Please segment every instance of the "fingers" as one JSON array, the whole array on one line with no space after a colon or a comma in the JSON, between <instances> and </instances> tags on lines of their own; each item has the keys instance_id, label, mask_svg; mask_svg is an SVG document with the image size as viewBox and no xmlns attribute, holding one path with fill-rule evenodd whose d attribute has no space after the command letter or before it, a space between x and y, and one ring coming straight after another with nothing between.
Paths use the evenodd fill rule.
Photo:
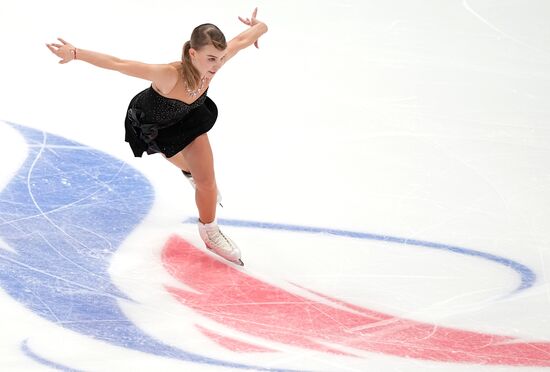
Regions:
<instances>
[{"instance_id":1,"label":"fingers","mask_svg":"<svg viewBox=\"0 0 550 372\"><path fill-rule=\"evenodd\" d=\"M62 57L60 54L60 46L57 44L46 44L47 48L54 54L59 57L62 58Z\"/></svg>"},{"instance_id":2,"label":"fingers","mask_svg":"<svg viewBox=\"0 0 550 372\"><path fill-rule=\"evenodd\" d=\"M55 43L51 43L49 44L47 43L46 45L51 51L55 53L56 52L60 49L63 45Z\"/></svg>"},{"instance_id":3,"label":"fingers","mask_svg":"<svg viewBox=\"0 0 550 372\"><path fill-rule=\"evenodd\" d=\"M241 22L249 26L251 26L251 21L247 18L245 19L239 16L240 17L238 17Z\"/></svg>"},{"instance_id":4,"label":"fingers","mask_svg":"<svg viewBox=\"0 0 550 372\"><path fill-rule=\"evenodd\" d=\"M61 38L56 38L64 45L68 44L66 41Z\"/></svg>"},{"instance_id":5,"label":"fingers","mask_svg":"<svg viewBox=\"0 0 550 372\"><path fill-rule=\"evenodd\" d=\"M54 43L46 43L46 47L54 54L62 60L57 61L60 64L65 64L71 61L72 61L72 59L67 57L65 52L69 46L70 49L70 44L66 43L64 40L60 39L60 41L65 43L63 45Z\"/></svg>"},{"instance_id":6,"label":"fingers","mask_svg":"<svg viewBox=\"0 0 550 372\"><path fill-rule=\"evenodd\" d=\"M253 12L251 18L246 18L246 19L239 16L238 19L243 23L249 26L252 26L256 24L256 19L258 8L256 7Z\"/></svg>"}]
</instances>

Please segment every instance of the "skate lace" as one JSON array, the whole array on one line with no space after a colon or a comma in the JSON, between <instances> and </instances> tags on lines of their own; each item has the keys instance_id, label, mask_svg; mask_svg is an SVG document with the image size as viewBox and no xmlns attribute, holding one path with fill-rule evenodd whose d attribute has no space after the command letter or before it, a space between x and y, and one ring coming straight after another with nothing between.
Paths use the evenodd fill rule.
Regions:
<instances>
[{"instance_id":1,"label":"skate lace","mask_svg":"<svg viewBox=\"0 0 550 372\"><path fill-rule=\"evenodd\" d=\"M230 240L222 233L220 229L215 230L212 234L209 234L209 237L212 242L215 246L224 250L228 252L232 252L233 251L233 247Z\"/></svg>"}]
</instances>

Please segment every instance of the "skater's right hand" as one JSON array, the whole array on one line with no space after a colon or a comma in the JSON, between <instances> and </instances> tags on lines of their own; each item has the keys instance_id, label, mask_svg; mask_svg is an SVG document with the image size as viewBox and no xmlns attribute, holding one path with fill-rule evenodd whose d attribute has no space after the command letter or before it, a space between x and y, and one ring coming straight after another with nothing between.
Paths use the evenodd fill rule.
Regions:
<instances>
[{"instance_id":1,"label":"skater's right hand","mask_svg":"<svg viewBox=\"0 0 550 372\"><path fill-rule=\"evenodd\" d=\"M61 38L57 38L62 44L55 43L47 44L46 45L51 52L61 59L59 62L60 64L64 64L76 59L76 48L71 44L67 42Z\"/></svg>"},{"instance_id":2,"label":"skater's right hand","mask_svg":"<svg viewBox=\"0 0 550 372\"><path fill-rule=\"evenodd\" d=\"M253 12L251 18L244 18L239 16L238 19L243 23L251 27L255 25L260 22L256 19L258 8L256 7ZM254 43L255 48L259 48L258 41L257 39Z\"/></svg>"}]
</instances>

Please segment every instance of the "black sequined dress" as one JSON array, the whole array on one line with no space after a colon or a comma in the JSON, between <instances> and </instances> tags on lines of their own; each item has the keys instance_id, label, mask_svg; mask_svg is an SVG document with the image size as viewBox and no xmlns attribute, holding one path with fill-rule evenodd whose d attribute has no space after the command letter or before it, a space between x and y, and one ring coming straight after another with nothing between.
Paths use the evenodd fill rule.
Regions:
<instances>
[{"instance_id":1,"label":"black sequined dress","mask_svg":"<svg viewBox=\"0 0 550 372\"><path fill-rule=\"evenodd\" d=\"M129 104L125 121L125 139L130 145L135 157L141 157L144 152L148 154L161 153L168 157L172 157L191 143L194 139L210 130L214 125L218 114L216 105L207 95L207 89L194 103L188 104L179 100L165 97L158 93L152 86L137 94Z\"/></svg>"}]
</instances>

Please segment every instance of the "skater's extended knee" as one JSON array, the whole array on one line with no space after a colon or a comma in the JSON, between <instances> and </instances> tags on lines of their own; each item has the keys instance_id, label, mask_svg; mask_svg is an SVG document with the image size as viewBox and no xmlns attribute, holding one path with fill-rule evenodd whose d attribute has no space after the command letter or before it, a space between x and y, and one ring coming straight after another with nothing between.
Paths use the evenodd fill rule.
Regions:
<instances>
[{"instance_id":1,"label":"skater's extended knee","mask_svg":"<svg viewBox=\"0 0 550 372\"><path fill-rule=\"evenodd\" d=\"M214 178L208 177L207 177L203 179L195 179L196 185L197 190L204 191L215 191L217 190L217 186Z\"/></svg>"}]
</instances>

